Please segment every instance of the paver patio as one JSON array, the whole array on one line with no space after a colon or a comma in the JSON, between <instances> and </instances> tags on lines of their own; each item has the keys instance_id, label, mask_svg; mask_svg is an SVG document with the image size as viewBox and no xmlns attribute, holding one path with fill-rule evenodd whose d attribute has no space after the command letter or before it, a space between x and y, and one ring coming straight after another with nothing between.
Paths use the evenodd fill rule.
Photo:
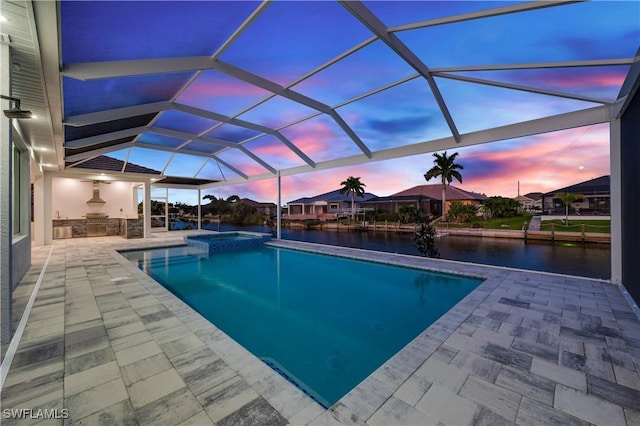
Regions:
<instances>
[{"instance_id":1,"label":"paver patio","mask_svg":"<svg viewBox=\"0 0 640 426\"><path fill-rule=\"evenodd\" d=\"M640 322L618 286L595 280L289 241L275 242L280 246L485 277L480 286L327 411L117 253L115 249L179 244L185 232L161 234L147 240L127 241L117 237L58 240L52 246L33 248L33 266L14 293L16 324L50 253L40 288L2 392L2 409L68 408L69 419L2 419L3 424L160 424L164 425L311 424L492 424L578 424L627 425L640 424Z\"/></svg>"}]
</instances>

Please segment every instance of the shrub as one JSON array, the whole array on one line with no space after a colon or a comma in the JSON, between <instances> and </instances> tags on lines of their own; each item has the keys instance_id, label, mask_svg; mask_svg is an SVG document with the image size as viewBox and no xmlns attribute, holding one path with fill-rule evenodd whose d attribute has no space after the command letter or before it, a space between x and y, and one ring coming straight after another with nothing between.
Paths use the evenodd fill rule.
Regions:
<instances>
[{"instance_id":1,"label":"shrub","mask_svg":"<svg viewBox=\"0 0 640 426\"><path fill-rule=\"evenodd\" d=\"M397 222L400 218L398 214L396 213L381 213L377 216L376 220L382 222L386 220L389 222Z\"/></svg>"},{"instance_id":2,"label":"shrub","mask_svg":"<svg viewBox=\"0 0 640 426\"><path fill-rule=\"evenodd\" d=\"M455 223L465 223L470 221L475 216L478 211L478 206L464 203L460 201L455 201L450 204L449 211L447 214L447 221Z\"/></svg>"},{"instance_id":3,"label":"shrub","mask_svg":"<svg viewBox=\"0 0 640 426\"><path fill-rule=\"evenodd\" d=\"M415 206L411 205L402 205L404 206L400 206L399 211L400 220L404 223L409 223L414 221L417 213L417 210Z\"/></svg>"},{"instance_id":4,"label":"shrub","mask_svg":"<svg viewBox=\"0 0 640 426\"><path fill-rule=\"evenodd\" d=\"M499 217L499 218L510 217L517 215L520 204L518 201L510 198L499 196L487 197L483 202L486 218Z\"/></svg>"},{"instance_id":5,"label":"shrub","mask_svg":"<svg viewBox=\"0 0 640 426\"><path fill-rule=\"evenodd\" d=\"M321 224L321 221L316 219L310 219L308 220L304 220L303 222L305 226L306 229L311 229Z\"/></svg>"},{"instance_id":6,"label":"shrub","mask_svg":"<svg viewBox=\"0 0 640 426\"><path fill-rule=\"evenodd\" d=\"M439 258L440 255L435 243L436 230L432 225L425 221L420 223L413 236L413 240L419 253L424 256L434 258Z\"/></svg>"}]
</instances>

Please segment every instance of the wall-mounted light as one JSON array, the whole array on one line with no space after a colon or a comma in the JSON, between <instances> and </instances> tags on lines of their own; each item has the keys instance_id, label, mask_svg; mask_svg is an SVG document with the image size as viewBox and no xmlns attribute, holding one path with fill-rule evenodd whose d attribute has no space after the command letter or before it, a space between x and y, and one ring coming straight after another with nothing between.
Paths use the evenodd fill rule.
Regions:
<instances>
[{"instance_id":1,"label":"wall-mounted light","mask_svg":"<svg viewBox=\"0 0 640 426\"><path fill-rule=\"evenodd\" d=\"M33 114L29 111L20 109L20 99L13 97L2 95L0 95L0 98L8 100L14 103L14 107L11 109L3 111L6 117L14 119L27 119L32 118Z\"/></svg>"}]
</instances>

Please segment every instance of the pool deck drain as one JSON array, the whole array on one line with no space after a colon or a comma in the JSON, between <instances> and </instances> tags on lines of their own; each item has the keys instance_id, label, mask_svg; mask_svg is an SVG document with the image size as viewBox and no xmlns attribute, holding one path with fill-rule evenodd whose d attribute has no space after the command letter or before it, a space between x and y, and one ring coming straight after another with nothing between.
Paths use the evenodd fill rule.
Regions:
<instances>
[{"instance_id":1,"label":"pool deck drain","mask_svg":"<svg viewBox=\"0 0 640 426\"><path fill-rule=\"evenodd\" d=\"M114 237L56 240L37 298L2 391L2 409L68 409L69 419L2 419L2 424L160 424L164 425L249 424L512 424L640 424L640 322L618 287L603 281L289 241L268 243L284 247L487 278L485 282L333 406L326 410L121 256L114 250L180 244L185 232L174 232L134 241ZM33 266L14 293L16 324L50 248L37 246L33 251Z\"/></svg>"}]
</instances>

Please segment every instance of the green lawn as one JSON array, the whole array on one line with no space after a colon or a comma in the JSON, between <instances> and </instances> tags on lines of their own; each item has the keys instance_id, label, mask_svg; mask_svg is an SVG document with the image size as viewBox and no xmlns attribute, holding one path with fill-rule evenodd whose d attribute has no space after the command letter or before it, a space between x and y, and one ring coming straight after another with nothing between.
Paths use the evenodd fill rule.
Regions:
<instances>
[{"instance_id":1,"label":"green lawn","mask_svg":"<svg viewBox=\"0 0 640 426\"><path fill-rule=\"evenodd\" d=\"M486 221L481 218L475 218L469 223L458 224L452 223L446 224L438 224L435 226L446 228L446 227L455 228L476 228L493 229L516 230L521 230L525 222L529 222L531 219L531 215L522 215L524 216L519 216L507 218L494 218Z\"/></svg>"},{"instance_id":2,"label":"green lawn","mask_svg":"<svg viewBox=\"0 0 640 426\"><path fill-rule=\"evenodd\" d=\"M524 223L531 221L531 216L527 215L507 218L495 218L485 221L480 218L474 218L471 222L462 224L448 223L437 224L436 228L476 228L493 229L516 230L522 230ZM565 226L563 220L554 220L552 221L542 221L540 231L551 231L551 224L554 224L555 231L570 232L582 232L582 224L585 224L585 232L602 233L610 233L610 220L569 220L569 226Z\"/></svg>"},{"instance_id":3,"label":"green lawn","mask_svg":"<svg viewBox=\"0 0 640 426\"><path fill-rule=\"evenodd\" d=\"M541 231L551 231L552 227L551 224L554 224L555 231L570 232L582 232L582 224L586 225L585 226L584 232L605 233L610 233L610 220L569 220L569 226L564 225L564 220L554 220L550 221L543 221L541 224Z\"/></svg>"}]
</instances>

